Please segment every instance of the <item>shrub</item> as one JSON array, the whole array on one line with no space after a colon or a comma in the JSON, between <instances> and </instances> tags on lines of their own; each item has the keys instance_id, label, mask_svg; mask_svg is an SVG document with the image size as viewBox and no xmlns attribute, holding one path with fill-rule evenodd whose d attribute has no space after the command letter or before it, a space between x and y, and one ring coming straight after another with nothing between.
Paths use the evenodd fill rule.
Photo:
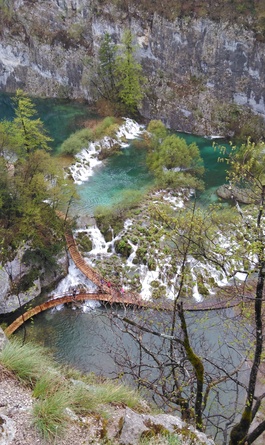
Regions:
<instances>
[{"instance_id":1,"label":"shrub","mask_svg":"<svg viewBox=\"0 0 265 445\"><path fill-rule=\"evenodd\" d=\"M60 151L61 149L61 153L74 156L76 154L82 150L83 148L87 147L89 142L93 139L92 135L92 131L88 128L84 128L84 129L78 131L70 135L68 139L65 140L61 146Z\"/></svg>"},{"instance_id":2,"label":"shrub","mask_svg":"<svg viewBox=\"0 0 265 445\"><path fill-rule=\"evenodd\" d=\"M116 252L120 254L124 257L127 258L130 256L132 248L127 239L125 238L118 240L115 243L115 248Z\"/></svg>"},{"instance_id":3,"label":"shrub","mask_svg":"<svg viewBox=\"0 0 265 445\"><path fill-rule=\"evenodd\" d=\"M93 137L94 135L94 140L99 139L100 139L106 135L108 134L109 127L111 127L116 123L116 119L113 117L106 117L105 119L98 124L94 130Z\"/></svg>"}]
</instances>

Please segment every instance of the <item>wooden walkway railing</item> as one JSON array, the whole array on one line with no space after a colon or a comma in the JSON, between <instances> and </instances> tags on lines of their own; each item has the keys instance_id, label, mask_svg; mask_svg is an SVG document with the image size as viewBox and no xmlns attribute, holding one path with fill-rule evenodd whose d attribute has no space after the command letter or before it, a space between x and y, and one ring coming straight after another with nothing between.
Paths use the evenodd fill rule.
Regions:
<instances>
[{"instance_id":1,"label":"wooden walkway railing","mask_svg":"<svg viewBox=\"0 0 265 445\"><path fill-rule=\"evenodd\" d=\"M117 294L114 298L111 294L93 293L81 293L73 297L73 295L66 295L52 299L35 307L30 309L16 319L6 328L4 332L6 336L10 336L14 332L25 322L29 319L43 311L47 310L62 304L70 303L74 303L78 301L82 302L86 300L98 301L103 302L110 304L118 303L126 305L132 305L138 307L151 307L151 303L140 299L139 300L135 299L133 302L132 298L124 295L119 295Z\"/></svg>"},{"instance_id":2,"label":"wooden walkway railing","mask_svg":"<svg viewBox=\"0 0 265 445\"><path fill-rule=\"evenodd\" d=\"M95 284L99 287L98 293L81 293L73 297L73 295L66 295L52 299L42 304L30 309L19 317L4 330L6 336L10 336L16 330L26 321L35 315L41 312L59 305L76 301L95 300L111 304L116 303L126 305L130 305L141 308L152 308L158 310L173 310L173 301L153 302L142 299L138 294L131 292L126 292L122 293L114 287L108 287L106 283L100 275L90 266L86 263L79 251L73 236L71 232L66 232L65 237L68 249L72 259L81 272ZM215 298L210 301L204 301L201 303L184 303L184 309L187 311L202 311L222 309L236 306L242 302L241 297L232 297L229 299L219 299Z\"/></svg>"}]
</instances>

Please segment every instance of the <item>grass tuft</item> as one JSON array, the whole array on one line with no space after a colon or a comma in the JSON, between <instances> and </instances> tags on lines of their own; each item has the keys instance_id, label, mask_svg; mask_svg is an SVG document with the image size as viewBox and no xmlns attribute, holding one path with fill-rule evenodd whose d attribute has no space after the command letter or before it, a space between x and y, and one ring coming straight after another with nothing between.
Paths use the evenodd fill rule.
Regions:
<instances>
[{"instance_id":1,"label":"grass tuft","mask_svg":"<svg viewBox=\"0 0 265 445\"><path fill-rule=\"evenodd\" d=\"M124 404L131 408L135 408L140 407L141 400L139 394L135 391L121 384L117 384L105 380L100 383L100 379L92 375L82 375L79 371L68 368L59 367L49 356L47 352L43 347L28 343L22 346L15 339L7 343L0 355L0 364L17 375L22 382L30 386L33 390L32 394L36 399L33 408L33 424L39 431L45 440L53 440L63 434L70 420L67 408L78 414L87 414L93 412L103 418L107 415L105 411L106 405L111 403Z\"/></svg>"},{"instance_id":2,"label":"grass tuft","mask_svg":"<svg viewBox=\"0 0 265 445\"><path fill-rule=\"evenodd\" d=\"M12 342L8 342L0 354L0 361L6 368L14 372L17 376L19 380L32 386L49 368L51 366L52 361L47 351L43 347L29 343L23 345L22 347L18 341L14 340Z\"/></svg>"},{"instance_id":3,"label":"grass tuft","mask_svg":"<svg viewBox=\"0 0 265 445\"><path fill-rule=\"evenodd\" d=\"M41 434L46 440L52 437L56 437L63 434L67 425L69 421L67 414L66 409L71 403L71 399L68 391L64 388L58 390L52 394L48 395L45 399L41 399L36 402L33 407L33 423L38 430L39 430Z\"/></svg>"}]
</instances>

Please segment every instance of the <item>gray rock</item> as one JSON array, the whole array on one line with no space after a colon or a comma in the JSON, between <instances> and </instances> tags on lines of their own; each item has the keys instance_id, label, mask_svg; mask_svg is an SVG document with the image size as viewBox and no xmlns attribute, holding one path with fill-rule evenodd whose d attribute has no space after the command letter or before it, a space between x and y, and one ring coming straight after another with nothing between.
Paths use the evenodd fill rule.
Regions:
<instances>
[{"instance_id":1,"label":"gray rock","mask_svg":"<svg viewBox=\"0 0 265 445\"><path fill-rule=\"evenodd\" d=\"M255 202L255 196L252 191L244 189L239 188L235 186L226 185L222 185L216 191L217 195L223 199L234 199L239 202L245 204L250 204L254 202Z\"/></svg>"},{"instance_id":2,"label":"gray rock","mask_svg":"<svg viewBox=\"0 0 265 445\"><path fill-rule=\"evenodd\" d=\"M31 265L25 265L21 260L24 252L27 247L26 245L25 248L20 250L12 261L7 263L4 267L0 268L0 314L10 313L16 310L20 307L39 296L43 288L52 287L68 274L68 257L65 251L60 255L57 256L55 266L53 269L48 269L42 268L39 272L39 276L28 289L18 294L12 291L12 284L18 284L31 270Z\"/></svg>"},{"instance_id":3,"label":"gray rock","mask_svg":"<svg viewBox=\"0 0 265 445\"><path fill-rule=\"evenodd\" d=\"M4 332L0 326L0 352L2 351L5 345L8 341L7 337L5 336Z\"/></svg>"},{"instance_id":4,"label":"gray rock","mask_svg":"<svg viewBox=\"0 0 265 445\"><path fill-rule=\"evenodd\" d=\"M160 430L175 434L181 439L185 438L185 444L190 445L188 444L194 443L194 434L196 437L196 445L214 445L213 440L208 438L205 434L198 431L191 426L182 421L176 416L164 414L155 415L139 414L126 407L126 410L119 440L122 445L136 445L138 444L143 433L158 431ZM183 437L181 431L183 428ZM189 432L191 437L189 438Z\"/></svg>"},{"instance_id":5,"label":"gray rock","mask_svg":"<svg viewBox=\"0 0 265 445\"><path fill-rule=\"evenodd\" d=\"M0 414L0 445L7 445L11 444L15 436L16 430L15 422L13 422L10 418L3 414Z\"/></svg>"}]
</instances>

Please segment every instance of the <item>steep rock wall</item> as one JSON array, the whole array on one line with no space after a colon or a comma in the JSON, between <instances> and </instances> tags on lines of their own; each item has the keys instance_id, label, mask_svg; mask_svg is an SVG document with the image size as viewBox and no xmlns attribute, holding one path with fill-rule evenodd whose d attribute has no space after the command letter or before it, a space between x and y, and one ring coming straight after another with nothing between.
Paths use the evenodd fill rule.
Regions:
<instances>
[{"instance_id":1,"label":"steep rock wall","mask_svg":"<svg viewBox=\"0 0 265 445\"><path fill-rule=\"evenodd\" d=\"M143 102L142 115L147 118L160 118L171 128L206 135L218 132L222 133L222 121L217 111L224 113L227 103L234 103L248 106L255 112L265 117L265 43L257 40L253 32L238 25L233 26L223 22L214 22L208 19L177 19L172 23L153 12L144 15L136 8L128 10L119 10L113 6L100 6L100 0L79 0L27 1L14 1L14 10L11 19L1 28L0 57L0 90L11 92L20 87L35 95L70 97L93 100L93 94L89 84L90 64L97 53L101 36L107 31L118 43L124 30L130 27L139 44L138 56L148 80L146 96Z\"/></svg>"}]
</instances>

